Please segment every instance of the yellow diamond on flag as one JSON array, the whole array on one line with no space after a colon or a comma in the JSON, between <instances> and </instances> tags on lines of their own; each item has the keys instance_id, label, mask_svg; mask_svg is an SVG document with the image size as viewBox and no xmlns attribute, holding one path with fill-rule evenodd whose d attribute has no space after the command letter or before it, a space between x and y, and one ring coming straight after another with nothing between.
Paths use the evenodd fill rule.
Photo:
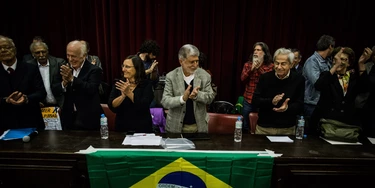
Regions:
<instances>
[{"instance_id":1,"label":"yellow diamond on flag","mask_svg":"<svg viewBox=\"0 0 375 188\"><path fill-rule=\"evenodd\" d=\"M212 188L231 188L231 186L203 170L194 165L188 161L181 157L176 160L158 170L130 187L133 188L143 188L147 187L168 188L172 187L177 188L205 188L203 187Z\"/></svg>"}]
</instances>

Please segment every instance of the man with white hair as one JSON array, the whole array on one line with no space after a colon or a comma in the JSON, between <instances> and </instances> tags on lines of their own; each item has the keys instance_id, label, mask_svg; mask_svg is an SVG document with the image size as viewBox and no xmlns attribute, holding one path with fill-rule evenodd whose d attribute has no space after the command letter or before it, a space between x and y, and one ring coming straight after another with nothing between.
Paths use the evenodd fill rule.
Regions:
<instances>
[{"instance_id":1,"label":"man with white hair","mask_svg":"<svg viewBox=\"0 0 375 188\"><path fill-rule=\"evenodd\" d=\"M199 52L198 48L190 44L186 44L180 48L178 56L179 60L181 66L173 70L166 75L166 81L162 99L161 102L164 108L168 109L166 124L166 131L172 133L204 133L208 132L208 115L206 109L206 105L212 102L215 96L211 86L211 76L203 69L199 68Z\"/></svg>"},{"instance_id":2,"label":"man with white hair","mask_svg":"<svg viewBox=\"0 0 375 188\"><path fill-rule=\"evenodd\" d=\"M255 134L276 135L294 135L295 131L296 116L303 112L304 90L304 77L295 71L291 71L293 64L294 55L289 49L279 48L274 54L273 58L274 66L274 70L265 74L261 75L253 97L253 104L259 108L258 118Z\"/></svg>"},{"instance_id":3,"label":"man with white hair","mask_svg":"<svg viewBox=\"0 0 375 188\"><path fill-rule=\"evenodd\" d=\"M52 89L54 96L64 96L64 98L61 115L61 120L63 129L68 130L99 130L100 126L100 117L102 110L100 103L99 90L99 86L101 81L102 71L100 67L91 64L86 58L86 46L79 39L71 42L67 45L67 58L69 63L60 66L60 74L53 85L53 89Z\"/></svg>"}]
</instances>

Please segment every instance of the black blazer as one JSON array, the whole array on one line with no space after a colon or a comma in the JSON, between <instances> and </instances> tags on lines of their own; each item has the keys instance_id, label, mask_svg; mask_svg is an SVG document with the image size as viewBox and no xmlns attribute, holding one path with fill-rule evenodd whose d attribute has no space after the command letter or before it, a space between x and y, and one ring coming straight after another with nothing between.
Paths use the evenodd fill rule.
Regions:
<instances>
[{"instance_id":1,"label":"black blazer","mask_svg":"<svg viewBox=\"0 0 375 188\"><path fill-rule=\"evenodd\" d=\"M350 77L346 95L344 96L342 87L339 82L337 74L332 74L328 71L324 71L326 72L322 72L319 78L315 83L315 87L320 93L320 98L318 102L316 110L320 114L321 118L333 119L349 124L355 125L359 125L359 116L358 112L355 108L354 102L357 95L365 89L364 81L367 75L363 75L359 77L352 73Z\"/></svg>"},{"instance_id":2,"label":"black blazer","mask_svg":"<svg viewBox=\"0 0 375 188\"><path fill-rule=\"evenodd\" d=\"M109 99L108 103L108 107L116 114L115 125L115 131L132 131L137 132L148 133L153 132L152 125L152 118L150 112L150 105L154 97L152 86L152 81L146 79L141 83L137 85L133 92L134 94L134 103L127 97L122 101L121 105L116 108L112 107L112 103L114 99L121 95L121 93L116 87L114 82L112 89Z\"/></svg>"},{"instance_id":3,"label":"black blazer","mask_svg":"<svg viewBox=\"0 0 375 188\"><path fill-rule=\"evenodd\" d=\"M74 110L74 106L75 104L77 117L81 121L83 125L82 130L99 130L100 126L100 116L103 111L100 104L99 91L99 86L101 82L102 73L102 69L98 67L93 65L89 62L86 59L77 78L74 78L73 83L67 85L66 92L65 93L62 87L62 77L59 73L53 84L52 91L55 97L64 96L64 101L61 112L61 120L63 129L70 129L73 123L73 118L72 113Z\"/></svg>"},{"instance_id":4,"label":"black blazer","mask_svg":"<svg viewBox=\"0 0 375 188\"><path fill-rule=\"evenodd\" d=\"M66 63L64 59L55 57L50 55L48 56L49 66L49 74L50 84L51 90L55 81L54 81L59 75L59 69L61 65ZM61 95L57 97L55 96L57 103L59 106L60 108L63 104L63 96ZM38 62L36 59L32 59L26 62L29 63L36 65L37 66L38 66ZM46 104L46 102L47 101L43 100L42 104Z\"/></svg>"},{"instance_id":5,"label":"black blazer","mask_svg":"<svg viewBox=\"0 0 375 188\"><path fill-rule=\"evenodd\" d=\"M45 99L46 93L42 79L37 66L23 62L18 61L15 71L13 75L9 75L2 65L0 67L0 82L1 86L0 95L1 99L0 104L0 129L5 130L11 128L21 128L36 127L39 129L44 129L44 124L39 103ZM29 101L28 104L18 105L20 106L13 105L5 102L5 99L15 91L19 91L26 95L27 95Z\"/></svg>"}]
</instances>

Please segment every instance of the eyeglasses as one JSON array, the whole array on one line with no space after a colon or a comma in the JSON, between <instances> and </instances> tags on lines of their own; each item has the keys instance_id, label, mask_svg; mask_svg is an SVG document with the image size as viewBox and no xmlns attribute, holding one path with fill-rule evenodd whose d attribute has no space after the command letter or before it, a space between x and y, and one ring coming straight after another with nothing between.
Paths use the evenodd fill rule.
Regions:
<instances>
[{"instance_id":1,"label":"eyeglasses","mask_svg":"<svg viewBox=\"0 0 375 188\"><path fill-rule=\"evenodd\" d=\"M14 46L0 46L1 51L2 50L6 50L8 51L14 48L12 47Z\"/></svg>"},{"instance_id":2,"label":"eyeglasses","mask_svg":"<svg viewBox=\"0 0 375 188\"><path fill-rule=\"evenodd\" d=\"M121 65L122 68L129 69L132 67L135 67L133 66L125 65Z\"/></svg>"}]
</instances>

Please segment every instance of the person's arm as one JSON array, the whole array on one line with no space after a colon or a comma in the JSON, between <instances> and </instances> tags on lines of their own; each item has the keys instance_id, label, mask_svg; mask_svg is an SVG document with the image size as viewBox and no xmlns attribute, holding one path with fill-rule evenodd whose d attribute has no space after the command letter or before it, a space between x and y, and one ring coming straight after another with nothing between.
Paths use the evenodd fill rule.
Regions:
<instances>
[{"instance_id":1,"label":"person's arm","mask_svg":"<svg viewBox=\"0 0 375 188\"><path fill-rule=\"evenodd\" d=\"M246 82L248 82L250 78L251 72L252 74L251 67L252 66L250 62L248 62L244 64L241 75L241 81Z\"/></svg>"},{"instance_id":2,"label":"person's arm","mask_svg":"<svg viewBox=\"0 0 375 188\"><path fill-rule=\"evenodd\" d=\"M307 80L313 84L317 81L319 77L321 72L320 73L320 68L319 64L316 60L310 59L305 63L305 64L303 68L303 74Z\"/></svg>"},{"instance_id":3,"label":"person's arm","mask_svg":"<svg viewBox=\"0 0 375 188\"><path fill-rule=\"evenodd\" d=\"M366 71L366 67L365 65L366 61L370 58L373 52L372 51L370 48L365 48L362 54L359 59L358 66L359 73L360 75L364 73Z\"/></svg>"},{"instance_id":4,"label":"person's arm","mask_svg":"<svg viewBox=\"0 0 375 188\"><path fill-rule=\"evenodd\" d=\"M202 83L201 81L202 86L200 86L199 90L194 100L197 102L199 102L205 104L209 104L212 102L216 95L212 88L211 81L211 76L207 73L206 72L204 77L202 74ZM204 71L203 68L202 70ZM196 87L198 86L193 86Z\"/></svg>"},{"instance_id":5,"label":"person's arm","mask_svg":"<svg viewBox=\"0 0 375 188\"><path fill-rule=\"evenodd\" d=\"M260 107L273 108L274 106L272 102L273 98L267 97L264 96L264 93L268 85L266 81L266 77L267 73L260 75L259 81L254 92L252 100L252 104L257 107Z\"/></svg>"},{"instance_id":6,"label":"person's arm","mask_svg":"<svg viewBox=\"0 0 375 188\"><path fill-rule=\"evenodd\" d=\"M177 79L173 77L176 76L175 71L177 70L174 70L174 71L166 75L165 84L165 85L162 98L161 103L164 108L169 109L179 107L181 107L182 103L181 105L180 99L182 95L175 96L175 94L173 90L174 87L178 87L172 84L175 83L175 79Z\"/></svg>"}]
</instances>

